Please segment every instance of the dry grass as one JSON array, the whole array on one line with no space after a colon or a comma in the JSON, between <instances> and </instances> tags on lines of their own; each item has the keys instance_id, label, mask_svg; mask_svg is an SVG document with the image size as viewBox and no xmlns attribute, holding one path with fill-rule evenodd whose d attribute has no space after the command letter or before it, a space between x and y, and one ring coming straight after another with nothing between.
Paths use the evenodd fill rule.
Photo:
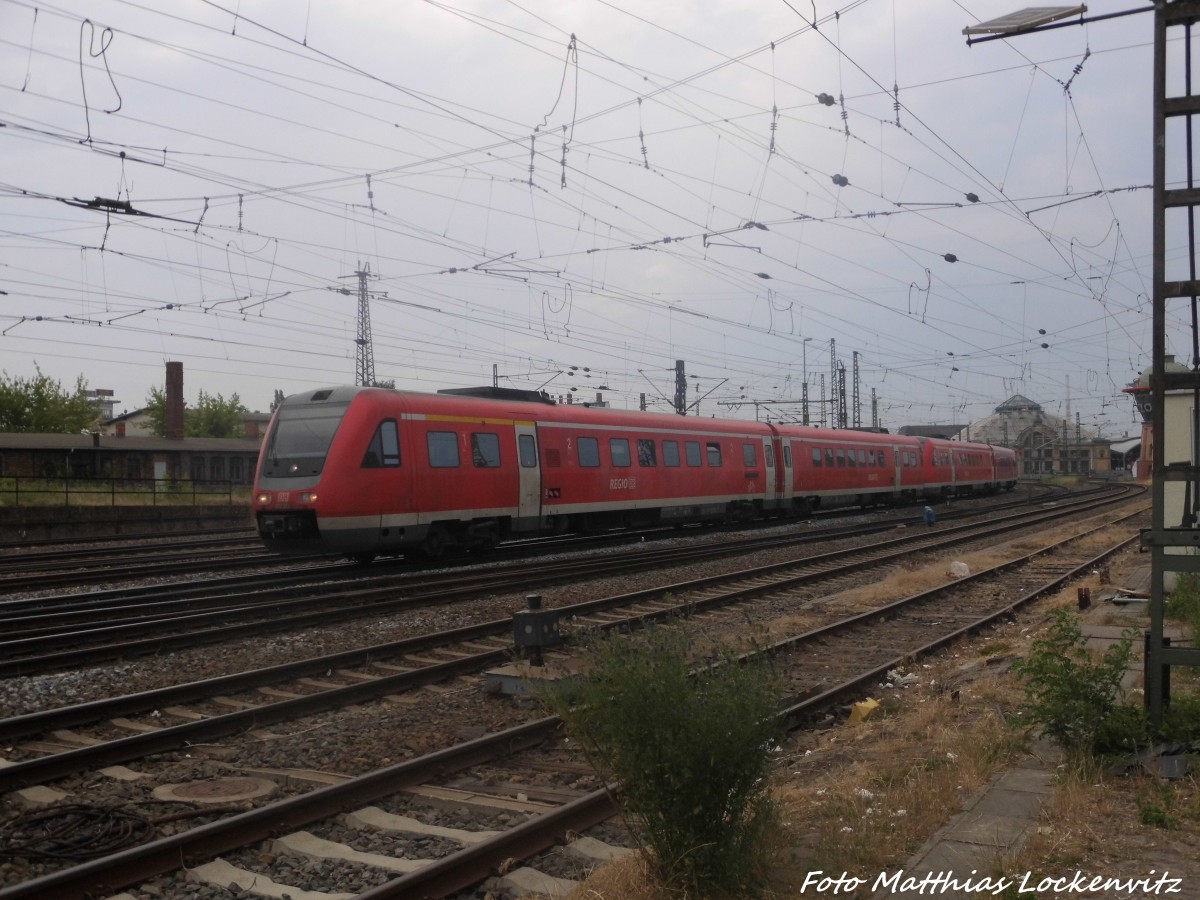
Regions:
<instances>
[{"instance_id":1,"label":"dry grass","mask_svg":"<svg viewBox=\"0 0 1200 900\"><path fill-rule=\"evenodd\" d=\"M912 670L920 683L906 689L881 689L874 694L883 703L871 718L859 726L833 725L797 733L787 745L774 777L784 825L777 839L777 862L767 900L797 897L805 874L815 870L870 874L899 868L990 779L1028 749L1028 736L1019 715L1023 687L1010 669L1011 655L1023 655L1054 607L1076 607L1076 585L1071 585L1023 615L1019 621L1000 626ZM1117 779L1096 769L1067 769L1051 761L1058 774L1054 799L1043 811L1033 835L1017 855L996 862L993 874L1029 871L1039 875L1073 875L1076 869L1111 877L1146 875L1152 868L1185 877L1183 896L1200 896L1200 786L1194 778L1167 784L1144 775ZM635 858L597 872L569 900L665 900L670 895L654 884L646 864ZM884 602L945 580L943 564L896 574L888 590L844 594L847 603ZM1100 611L1093 620L1140 626L1136 613ZM1173 677L1178 690L1200 683L1200 672L1181 670ZM1129 534L1115 529L1094 540L1097 550ZM1125 570L1145 563L1133 552L1123 556ZM976 572L988 555L962 557ZM1121 584L1122 562L1112 564L1116 583ZM1081 583L1099 591L1098 576ZM772 624L772 632L785 626L782 620Z\"/></svg>"},{"instance_id":2,"label":"dry grass","mask_svg":"<svg viewBox=\"0 0 1200 900\"><path fill-rule=\"evenodd\" d=\"M1186 879L1182 896L1195 896L1200 889L1200 787L1194 777L1168 783L1140 772L1124 778L1109 776L1093 767L1060 771L1052 803L1043 813L1036 831L1019 854L1005 863L1011 871L1031 871L1041 876L1060 876L1082 870L1112 877L1146 875L1153 869Z\"/></svg>"},{"instance_id":3,"label":"dry grass","mask_svg":"<svg viewBox=\"0 0 1200 900\"><path fill-rule=\"evenodd\" d=\"M901 866L958 807L1023 750L1023 737L1006 722L1021 697L1011 678L1002 677L1008 660L990 656L950 657L917 670L922 683L904 690L884 690L881 710L860 726L839 725L807 737L813 745L786 770L778 773L779 795L792 836L790 858L777 870L776 889L780 896L791 896L809 871L877 872Z\"/></svg>"},{"instance_id":4,"label":"dry grass","mask_svg":"<svg viewBox=\"0 0 1200 900\"><path fill-rule=\"evenodd\" d=\"M933 563L913 568L900 565L877 582L823 598L815 606L817 612L805 610L793 615L781 618L770 624L770 632L773 637L798 634L828 620L831 614L843 615L869 611L896 600L935 588L955 579L948 571L951 562L957 561L965 563L972 574L998 565L1017 553L1031 553L1051 541L1066 539L1081 530L1080 522L1072 522L1037 536L1025 537L981 551L952 555ZM1081 539L1078 545L1097 554L1128 535L1128 529L1110 527ZM1074 585L1071 590L1074 599Z\"/></svg>"},{"instance_id":5,"label":"dry grass","mask_svg":"<svg viewBox=\"0 0 1200 900\"><path fill-rule=\"evenodd\" d=\"M568 895L567 900L678 900L660 886L653 876L645 858L635 853L596 871L582 884Z\"/></svg>"}]
</instances>

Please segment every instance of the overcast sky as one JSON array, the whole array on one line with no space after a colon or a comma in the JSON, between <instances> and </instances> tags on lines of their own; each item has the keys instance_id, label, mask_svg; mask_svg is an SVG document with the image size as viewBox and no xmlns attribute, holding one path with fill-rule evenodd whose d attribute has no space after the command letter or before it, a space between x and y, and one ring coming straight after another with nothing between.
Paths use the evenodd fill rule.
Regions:
<instances>
[{"instance_id":1,"label":"overcast sky","mask_svg":"<svg viewBox=\"0 0 1200 900\"><path fill-rule=\"evenodd\" d=\"M591 400L600 389L614 406L668 408L676 359L684 361L700 415L796 419L806 370L813 417L839 363L852 392L856 352L861 423L871 425L873 391L883 426L974 421L1017 392L1110 437L1135 432L1133 404L1119 391L1151 363L1151 14L967 47L962 28L1019 8L1010 0L753 0L520 0L344 0L187 0L155 2L0 0L0 366L10 375L44 374L116 391L120 409L136 409L164 379L164 361L182 360L189 403L202 389L265 411L274 394L355 381L358 272L368 270L375 378L424 391L498 382ZM1172 351L1191 362L1181 323L1172 322ZM1098 0L1091 15L1148 4Z\"/></svg>"}]
</instances>

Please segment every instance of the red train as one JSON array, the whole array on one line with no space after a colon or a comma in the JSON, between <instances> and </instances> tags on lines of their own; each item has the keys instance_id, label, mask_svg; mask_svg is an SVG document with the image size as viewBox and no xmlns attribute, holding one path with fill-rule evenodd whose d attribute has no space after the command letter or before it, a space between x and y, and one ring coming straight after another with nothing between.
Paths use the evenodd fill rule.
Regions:
<instances>
[{"instance_id":1,"label":"red train","mask_svg":"<svg viewBox=\"0 0 1200 900\"><path fill-rule=\"evenodd\" d=\"M436 557L449 547L487 548L509 537L609 528L803 514L815 508L851 504L870 505L1013 488L1018 475L1014 451L988 445L874 433L555 404L540 393L484 387L427 394L358 387L336 387L302 393L284 399L270 424L256 474L254 510L258 531L268 548L284 552L322 550L365 561L377 556L415 550Z\"/></svg>"}]
</instances>

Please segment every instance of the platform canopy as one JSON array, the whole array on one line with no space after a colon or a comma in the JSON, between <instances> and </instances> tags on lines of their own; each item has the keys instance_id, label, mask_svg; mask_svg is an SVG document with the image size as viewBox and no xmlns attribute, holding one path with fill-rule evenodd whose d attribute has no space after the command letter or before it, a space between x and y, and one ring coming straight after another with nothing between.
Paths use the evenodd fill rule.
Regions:
<instances>
[{"instance_id":1,"label":"platform canopy","mask_svg":"<svg viewBox=\"0 0 1200 900\"><path fill-rule=\"evenodd\" d=\"M1030 7L975 25L964 28L962 33L966 35L985 34L1001 34L1028 30L1074 15L1085 13L1087 9L1086 5L1074 6L1050 6Z\"/></svg>"}]
</instances>

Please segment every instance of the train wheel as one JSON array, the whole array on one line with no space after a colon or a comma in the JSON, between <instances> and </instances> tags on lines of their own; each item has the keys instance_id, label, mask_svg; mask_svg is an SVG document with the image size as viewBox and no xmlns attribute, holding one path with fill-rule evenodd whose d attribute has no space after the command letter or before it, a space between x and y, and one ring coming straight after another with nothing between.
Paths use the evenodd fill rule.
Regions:
<instances>
[{"instance_id":1,"label":"train wheel","mask_svg":"<svg viewBox=\"0 0 1200 900\"><path fill-rule=\"evenodd\" d=\"M365 552L354 553L347 556L350 560L360 565L368 565L374 561L376 557L376 553L367 551Z\"/></svg>"},{"instance_id":2,"label":"train wheel","mask_svg":"<svg viewBox=\"0 0 1200 900\"><path fill-rule=\"evenodd\" d=\"M432 526L420 546L420 553L428 559L440 559L445 553L449 544L445 531L437 526Z\"/></svg>"},{"instance_id":3,"label":"train wheel","mask_svg":"<svg viewBox=\"0 0 1200 900\"><path fill-rule=\"evenodd\" d=\"M474 537L474 542L471 548L474 551L480 553L489 553L493 551L500 542L500 536L496 529L492 528L487 528L477 531Z\"/></svg>"}]
</instances>

